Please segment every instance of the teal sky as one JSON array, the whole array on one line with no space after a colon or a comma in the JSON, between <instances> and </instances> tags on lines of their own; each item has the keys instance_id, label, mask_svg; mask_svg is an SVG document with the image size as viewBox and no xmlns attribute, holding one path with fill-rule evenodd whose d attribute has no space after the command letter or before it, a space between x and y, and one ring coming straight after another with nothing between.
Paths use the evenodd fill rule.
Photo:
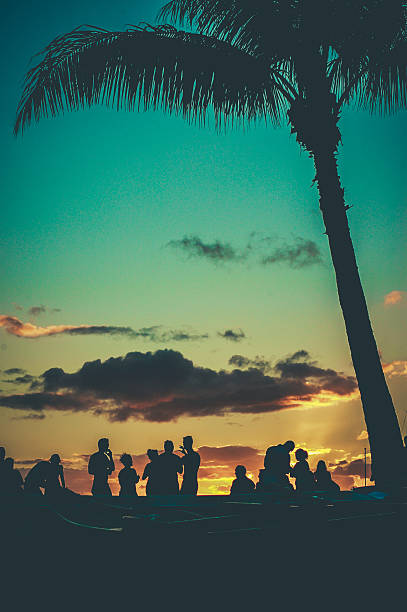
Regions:
<instances>
[{"instance_id":1,"label":"teal sky","mask_svg":"<svg viewBox=\"0 0 407 612\"><path fill-rule=\"evenodd\" d=\"M28 314L15 310L13 302L27 308L41 304L62 310L36 318L37 325L66 324L185 327L212 335L209 341L167 344L200 365L223 369L233 353L277 359L304 347L324 366L352 372L329 252L318 205L317 190L310 185L314 174L311 160L298 146L286 125L277 129L261 125L220 133L159 112L125 113L97 107L30 125L22 137L12 136L15 111L30 58L54 37L84 23L115 29L144 21L153 22L161 1L37 1L6 2L1 37L1 79L4 93L0 100L2 221L0 229L0 312L28 320ZM339 164L347 201L353 241L378 343L386 361L406 360L406 307L384 308L384 296L393 290L407 291L406 262L406 112L383 118L353 109L346 109L340 123L343 139ZM163 347L146 342L105 337L51 337L31 341L13 337L0 330L0 368L20 367L37 374L54 365L71 372L87 360ZM190 259L165 245L186 235L197 235L208 243L217 239L243 249L251 233L273 238L275 246L292 242L298 237L314 241L320 249L324 263L296 270L282 263L263 267L256 263L214 265L204 260ZM217 330L243 328L248 340L234 346L215 336ZM396 396L406 399L405 383Z\"/></svg>"}]
</instances>

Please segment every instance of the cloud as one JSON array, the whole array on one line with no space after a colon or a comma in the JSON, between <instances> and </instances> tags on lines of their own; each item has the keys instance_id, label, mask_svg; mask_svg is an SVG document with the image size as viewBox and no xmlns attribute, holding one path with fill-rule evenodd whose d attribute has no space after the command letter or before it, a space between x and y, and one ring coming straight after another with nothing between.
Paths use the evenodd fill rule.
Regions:
<instances>
[{"instance_id":1,"label":"cloud","mask_svg":"<svg viewBox=\"0 0 407 612\"><path fill-rule=\"evenodd\" d=\"M275 370L280 373L282 377L294 378L315 377L335 376L334 370L329 370L317 367L315 361L311 361L309 353L304 350L300 350L283 360L278 361L275 366Z\"/></svg>"},{"instance_id":2,"label":"cloud","mask_svg":"<svg viewBox=\"0 0 407 612\"><path fill-rule=\"evenodd\" d=\"M304 350L299 350L287 358L280 360L273 366L271 362L262 357L257 357L254 359L250 359L241 355L235 355L230 358L229 365L236 365L241 368L256 368L265 373L273 371L280 375L280 379L317 380L321 389L325 388L330 391L333 391L339 395L349 395L355 389L355 381L354 377L339 373L332 369L319 368L316 364L317 362L311 360L309 353Z\"/></svg>"},{"instance_id":3,"label":"cloud","mask_svg":"<svg viewBox=\"0 0 407 612\"><path fill-rule=\"evenodd\" d=\"M190 332L182 330L167 330L161 326L157 326L145 327L135 330L129 327L102 325L52 325L44 327L35 325L31 323L24 323L16 317L8 315L0 315L0 328L2 327L10 334L21 338L32 339L36 339L42 337L60 335L87 336L98 335L121 336L132 338L139 338L155 342L180 341L194 341L206 339L210 336L206 333L202 333Z\"/></svg>"},{"instance_id":4,"label":"cloud","mask_svg":"<svg viewBox=\"0 0 407 612\"><path fill-rule=\"evenodd\" d=\"M29 374L24 374L13 379L5 381L3 382L7 382L15 384L33 384L37 379L37 378Z\"/></svg>"},{"instance_id":5,"label":"cloud","mask_svg":"<svg viewBox=\"0 0 407 612\"><path fill-rule=\"evenodd\" d=\"M245 464L248 463L258 462L262 463L264 459L264 452L250 446L234 445L228 445L230 446L217 447L203 446L199 447L198 452L200 453L202 462L208 464L228 464L232 463L234 465L241 463Z\"/></svg>"},{"instance_id":6,"label":"cloud","mask_svg":"<svg viewBox=\"0 0 407 612\"><path fill-rule=\"evenodd\" d=\"M402 303L406 303L407 301L407 292L405 291L395 290L385 295L384 300L385 307L386 306L391 306Z\"/></svg>"},{"instance_id":7,"label":"cloud","mask_svg":"<svg viewBox=\"0 0 407 612\"><path fill-rule=\"evenodd\" d=\"M26 370L19 368L10 368L4 371L4 373L8 375L24 375L26 372Z\"/></svg>"},{"instance_id":8,"label":"cloud","mask_svg":"<svg viewBox=\"0 0 407 612\"><path fill-rule=\"evenodd\" d=\"M38 316L41 314L47 313L46 312L47 310L45 306L43 305L39 305L41 306L33 306L28 309L28 314L30 314L32 316Z\"/></svg>"},{"instance_id":9,"label":"cloud","mask_svg":"<svg viewBox=\"0 0 407 612\"><path fill-rule=\"evenodd\" d=\"M364 459L354 459L349 462L347 461L344 462L342 461L336 466L332 472L333 475L348 476L355 476L364 477ZM370 478L371 472L371 464L367 464L367 477Z\"/></svg>"},{"instance_id":10,"label":"cloud","mask_svg":"<svg viewBox=\"0 0 407 612\"><path fill-rule=\"evenodd\" d=\"M387 363L383 363L383 370L386 375L391 378L394 377L398 377L407 376L407 360L398 360L391 362Z\"/></svg>"},{"instance_id":11,"label":"cloud","mask_svg":"<svg viewBox=\"0 0 407 612\"><path fill-rule=\"evenodd\" d=\"M29 413L29 414L21 416L13 417L13 420L44 420L45 418L45 414L41 413Z\"/></svg>"},{"instance_id":12,"label":"cloud","mask_svg":"<svg viewBox=\"0 0 407 612\"><path fill-rule=\"evenodd\" d=\"M271 253L263 257L261 261L262 265L269 265L279 263L287 263L291 268L298 269L321 263L322 259L320 251L316 243L311 240L306 240L300 237L297 237L294 245L287 245L277 248Z\"/></svg>"},{"instance_id":13,"label":"cloud","mask_svg":"<svg viewBox=\"0 0 407 612\"><path fill-rule=\"evenodd\" d=\"M324 370L325 376L304 372L302 377L271 376L256 368L247 370L235 369L231 372L213 370L196 366L179 352L166 349L150 353L132 352L123 357L110 358L103 362L99 360L85 363L77 372L67 373L59 368L51 368L41 376L42 386L40 391L23 394L4 395L0 397L0 405L15 410L20 410L34 413L48 411L89 412L98 415L103 414L111 421L124 422L131 418L154 422L176 421L180 417L223 416L233 414L262 414L306 405L315 400L319 403L330 403L341 398L352 397L358 388L355 379L330 369Z\"/></svg>"},{"instance_id":14,"label":"cloud","mask_svg":"<svg viewBox=\"0 0 407 612\"><path fill-rule=\"evenodd\" d=\"M362 430L358 436L357 435L357 440L361 441L362 440L367 440L368 438L368 434L366 430Z\"/></svg>"},{"instance_id":15,"label":"cloud","mask_svg":"<svg viewBox=\"0 0 407 612\"><path fill-rule=\"evenodd\" d=\"M217 334L218 336L230 341L235 342L239 342L246 338L245 334L242 329L236 330L228 329L223 332L218 332Z\"/></svg>"},{"instance_id":16,"label":"cloud","mask_svg":"<svg viewBox=\"0 0 407 612\"><path fill-rule=\"evenodd\" d=\"M197 258L201 258L209 260L215 263L220 263L242 261L247 258L247 252L241 252L232 247L229 243L223 243L217 240L211 243L205 243L196 235L184 236L182 239L169 241L166 246L175 249L183 251L188 257Z\"/></svg>"},{"instance_id":17,"label":"cloud","mask_svg":"<svg viewBox=\"0 0 407 612\"><path fill-rule=\"evenodd\" d=\"M256 368L260 370L264 373L266 373L272 370L272 366L271 362L267 360L262 356L257 356L253 359L248 358L242 355L236 354L237 355L232 355L228 362L230 366L231 365L240 368L244 369L252 367Z\"/></svg>"},{"instance_id":18,"label":"cloud","mask_svg":"<svg viewBox=\"0 0 407 612\"><path fill-rule=\"evenodd\" d=\"M284 244L276 248L270 253L266 250L276 239L269 237L264 237L252 231L244 248L236 248L229 243L218 240L205 243L198 235L185 236L181 239L168 242L165 246L181 251L191 258L205 259L214 263L243 263L256 257L258 263L265 265L280 263L286 263L289 267L298 269L321 263L322 259L319 248L314 241L297 236L292 244ZM260 253L260 259L257 258Z\"/></svg>"}]
</instances>

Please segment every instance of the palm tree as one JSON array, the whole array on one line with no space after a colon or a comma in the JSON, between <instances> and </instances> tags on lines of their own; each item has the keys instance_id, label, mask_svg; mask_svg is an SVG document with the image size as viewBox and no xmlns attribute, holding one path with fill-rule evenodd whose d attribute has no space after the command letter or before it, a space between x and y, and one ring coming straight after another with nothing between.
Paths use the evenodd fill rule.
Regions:
<instances>
[{"instance_id":1,"label":"palm tree","mask_svg":"<svg viewBox=\"0 0 407 612\"><path fill-rule=\"evenodd\" d=\"M210 108L218 126L259 119L277 123L286 115L299 144L308 151L314 162L321 210L334 266L339 296L368 431L377 485L387 485L398 479L402 442L397 418L383 372L358 271L347 219L347 209L337 167L337 155L341 137L338 125L341 109L350 102L385 114L407 106L407 7L401 0L172 0L162 8L159 19L177 25L138 26L119 33L85 25L57 38L48 45L39 64L28 72L15 126L16 134L34 119L100 103L131 110L161 107L170 113L182 113L185 118L205 123Z\"/></svg>"}]
</instances>

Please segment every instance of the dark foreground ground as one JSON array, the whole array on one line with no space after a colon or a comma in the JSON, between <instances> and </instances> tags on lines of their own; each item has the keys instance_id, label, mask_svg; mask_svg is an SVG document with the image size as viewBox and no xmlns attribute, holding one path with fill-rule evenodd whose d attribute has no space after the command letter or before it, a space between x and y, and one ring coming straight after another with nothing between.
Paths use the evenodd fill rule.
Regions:
<instances>
[{"instance_id":1,"label":"dark foreground ground","mask_svg":"<svg viewBox=\"0 0 407 612\"><path fill-rule=\"evenodd\" d=\"M290 608L299 606L306 609L406 609L407 589L407 499L405 492L385 496L363 491L359 493L344 493L333 500L323 496L277 500L270 497L247 496L233 500L228 497L165 497L153 501L140 497L135 504L117 497L105 502L70 494L59 500L27 499L1 501L2 599L10 602L6 610L33 610L69 608L95 610L99 608L169 610L189 608L225 609Z\"/></svg>"}]
</instances>

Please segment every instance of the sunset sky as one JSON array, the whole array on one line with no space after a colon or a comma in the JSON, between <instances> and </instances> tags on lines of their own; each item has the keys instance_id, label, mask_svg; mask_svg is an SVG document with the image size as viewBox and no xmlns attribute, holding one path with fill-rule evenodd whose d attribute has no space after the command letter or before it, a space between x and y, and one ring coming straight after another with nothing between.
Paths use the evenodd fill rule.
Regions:
<instances>
[{"instance_id":1,"label":"sunset sky","mask_svg":"<svg viewBox=\"0 0 407 612\"><path fill-rule=\"evenodd\" d=\"M0 442L22 470L57 451L62 456L68 486L79 492L89 492L91 483L85 466L100 437L109 437L116 460L123 451L132 453L137 470L144 468L146 448L161 449L164 439L172 439L178 448L184 435L192 435L202 458L200 493L227 493L237 464L244 463L255 481L267 446L290 439L309 451L312 469L320 458L330 464L336 481L346 488L361 482L363 449L368 443L315 186L312 161L299 148L287 125L275 128L261 124L220 133L212 126L200 127L160 112L126 113L100 107L40 121L16 139L12 134L15 112L30 59L56 36L84 23L118 30L143 21L153 23L162 2L151 0L14 2L4 1L1 44L3 94L0 100L2 222L0 228ZM401 426L407 429L407 301L406 112L383 118L349 107L339 121L343 137L339 161L352 235L375 334Z\"/></svg>"}]
</instances>

